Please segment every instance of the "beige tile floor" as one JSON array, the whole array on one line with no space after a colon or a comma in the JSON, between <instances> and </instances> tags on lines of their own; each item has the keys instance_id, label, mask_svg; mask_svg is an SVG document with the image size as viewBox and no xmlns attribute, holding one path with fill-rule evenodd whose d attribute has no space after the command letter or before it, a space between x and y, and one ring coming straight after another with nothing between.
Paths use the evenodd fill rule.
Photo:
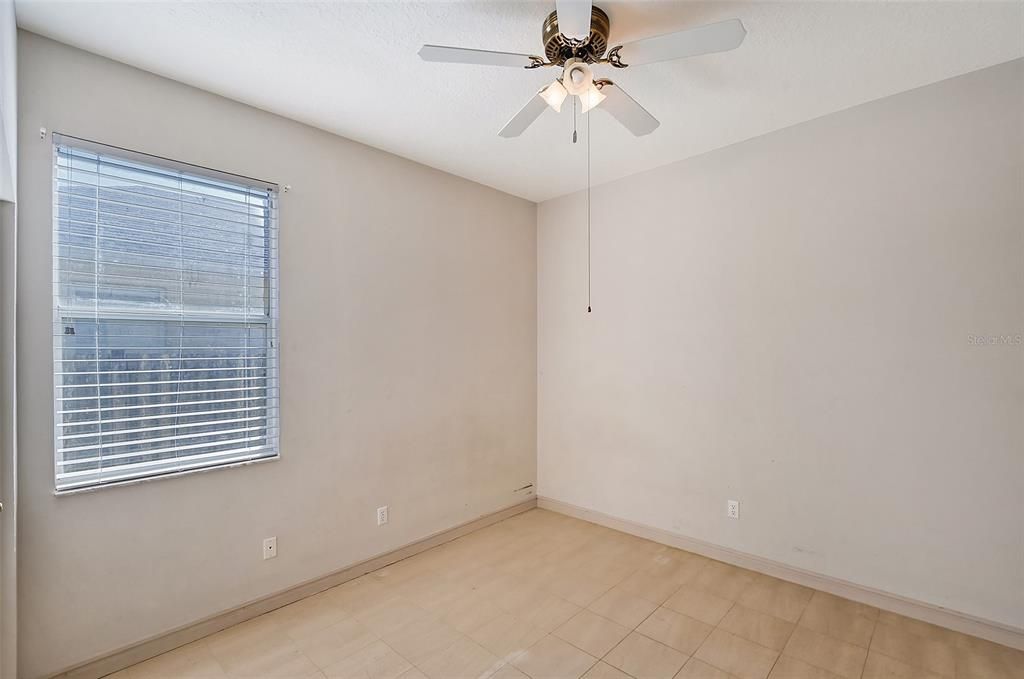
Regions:
<instances>
[{"instance_id":1,"label":"beige tile floor","mask_svg":"<svg viewBox=\"0 0 1024 679\"><path fill-rule=\"evenodd\" d=\"M520 515L112 675L120 679L248 677L254 679L524 679L870 679L1024 679L1024 653L571 518L538 509Z\"/></svg>"}]
</instances>

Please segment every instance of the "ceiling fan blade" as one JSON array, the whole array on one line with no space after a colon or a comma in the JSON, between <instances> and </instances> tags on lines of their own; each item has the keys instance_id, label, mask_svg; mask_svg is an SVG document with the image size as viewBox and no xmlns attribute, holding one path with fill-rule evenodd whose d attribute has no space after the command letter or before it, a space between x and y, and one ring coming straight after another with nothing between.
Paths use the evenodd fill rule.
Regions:
<instances>
[{"instance_id":1,"label":"ceiling fan blade","mask_svg":"<svg viewBox=\"0 0 1024 679\"><path fill-rule=\"evenodd\" d=\"M525 68L533 64L534 60L531 55L484 50L433 45L423 45L419 51L419 56L426 61L498 66L504 66Z\"/></svg>"},{"instance_id":2,"label":"ceiling fan blade","mask_svg":"<svg viewBox=\"0 0 1024 679\"><path fill-rule=\"evenodd\" d=\"M746 32L742 22L738 18L698 27L652 37L625 44L619 50L619 55L625 65L639 65L695 56L705 54L726 51L736 48L743 42Z\"/></svg>"},{"instance_id":3,"label":"ceiling fan blade","mask_svg":"<svg viewBox=\"0 0 1024 679\"><path fill-rule=\"evenodd\" d=\"M591 28L592 4L591 0L556 0L556 9L559 32L570 38L583 39L589 37Z\"/></svg>"},{"instance_id":4,"label":"ceiling fan blade","mask_svg":"<svg viewBox=\"0 0 1024 679\"><path fill-rule=\"evenodd\" d=\"M512 138L517 137L523 133L548 107L547 103L540 95L540 91L534 97L530 99L524 107L511 118L499 132L499 136L506 138Z\"/></svg>"},{"instance_id":5,"label":"ceiling fan blade","mask_svg":"<svg viewBox=\"0 0 1024 679\"><path fill-rule=\"evenodd\" d=\"M598 108L607 111L636 136L643 136L651 133L660 125L659 121L631 97L615 84L607 81L601 88L601 92L606 97Z\"/></svg>"}]
</instances>

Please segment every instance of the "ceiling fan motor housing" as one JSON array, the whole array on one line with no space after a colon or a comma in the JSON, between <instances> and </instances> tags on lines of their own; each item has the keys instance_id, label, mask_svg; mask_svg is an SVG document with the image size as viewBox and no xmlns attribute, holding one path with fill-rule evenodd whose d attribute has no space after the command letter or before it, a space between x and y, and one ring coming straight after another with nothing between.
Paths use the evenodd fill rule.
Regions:
<instances>
[{"instance_id":1,"label":"ceiling fan motor housing","mask_svg":"<svg viewBox=\"0 0 1024 679\"><path fill-rule=\"evenodd\" d=\"M599 60L607 50L610 22L608 15L598 7L592 6L590 36L583 40L577 40L564 36L560 31L558 25L557 12L552 12L544 22L542 36L546 59L556 65L563 65L567 60L575 58L588 63L593 63Z\"/></svg>"}]
</instances>

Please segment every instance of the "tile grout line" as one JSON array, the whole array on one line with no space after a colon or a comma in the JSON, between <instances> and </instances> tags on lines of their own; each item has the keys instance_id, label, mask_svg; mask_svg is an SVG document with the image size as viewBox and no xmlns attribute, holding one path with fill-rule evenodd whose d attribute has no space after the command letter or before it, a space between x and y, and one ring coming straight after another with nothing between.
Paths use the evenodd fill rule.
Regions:
<instances>
[{"instance_id":1,"label":"tile grout line","mask_svg":"<svg viewBox=\"0 0 1024 679\"><path fill-rule=\"evenodd\" d=\"M864 673L866 670L867 662L872 652L871 649L875 633L877 629L881 612L879 611L878 615L876 615L872 622L872 631L868 641L867 649L867 653L865 656L865 661L860 674L860 679L863 679Z\"/></svg>"},{"instance_id":2,"label":"tile grout line","mask_svg":"<svg viewBox=\"0 0 1024 679\"><path fill-rule=\"evenodd\" d=\"M793 635L796 633L798 627L810 605L811 598L808 600L795 623L786 638L786 640L783 644L768 674L768 678L774 670L779 661L783 656L785 649Z\"/></svg>"},{"instance_id":3,"label":"tile grout line","mask_svg":"<svg viewBox=\"0 0 1024 679\"><path fill-rule=\"evenodd\" d=\"M754 644L763 648L768 648L768 650L775 651L775 649L772 649L752 640L741 637L722 627L722 623L737 606L741 606L739 601L745 592L754 585L758 578L755 578L738 592L736 598L730 607L722 617L714 628L715 629L720 629L724 632ZM782 654L781 649L776 653L776 657L773 662L772 666L765 675L765 679L770 676L770 675ZM727 674L732 675L721 668L711 665L711 666L721 670ZM761 612L750 608L759 614ZM793 634L791 630L790 635Z\"/></svg>"}]
</instances>

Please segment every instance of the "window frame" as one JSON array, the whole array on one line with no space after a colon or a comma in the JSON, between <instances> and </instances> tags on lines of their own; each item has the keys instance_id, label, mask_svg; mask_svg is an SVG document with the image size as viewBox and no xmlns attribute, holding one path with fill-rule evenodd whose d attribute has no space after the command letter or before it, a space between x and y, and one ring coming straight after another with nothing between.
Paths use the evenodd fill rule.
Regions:
<instances>
[{"instance_id":1,"label":"window frame","mask_svg":"<svg viewBox=\"0 0 1024 679\"><path fill-rule=\"evenodd\" d=\"M52 359L51 366L53 382L53 494L59 496L95 492L104 489L276 461L281 458L280 342L279 300L280 296L279 216L280 186L275 183L86 139L63 133L53 132L51 148L52 193L51 258ZM61 146L147 166L159 171L185 173L194 177L206 178L268 193L266 234L268 243L269 266L266 270L269 299L266 318L266 375L267 393L263 421L266 426L266 453L244 459L217 461L174 470L132 474L126 470L125 478L98 479L88 484L60 487L58 477L61 461L62 403L60 366L64 347L63 333L56 332L66 319L86 310L60 306L60 228L58 163ZM101 312L97 302L97 308L89 311L89 320L170 321L172 316L138 310ZM184 323L231 323L226 312L200 312L186 315L183 311L181 318ZM253 326L252 320L238 320L238 327Z\"/></svg>"}]
</instances>

